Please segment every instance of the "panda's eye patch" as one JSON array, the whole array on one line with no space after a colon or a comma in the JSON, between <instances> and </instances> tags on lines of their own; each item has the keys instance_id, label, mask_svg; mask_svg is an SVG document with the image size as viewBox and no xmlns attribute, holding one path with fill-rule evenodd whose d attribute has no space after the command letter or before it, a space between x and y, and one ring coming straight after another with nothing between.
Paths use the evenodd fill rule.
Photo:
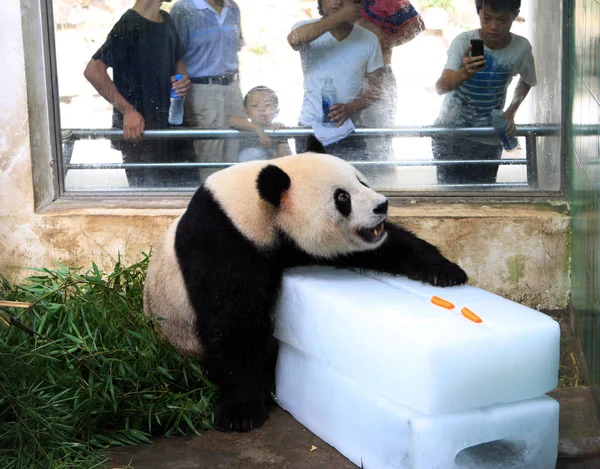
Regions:
<instances>
[{"instance_id":1,"label":"panda's eye patch","mask_svg":"<svg viewBox=\"0 0 600 469\"><path fill-rule=\"evenodd\" d=\"M334 198L336 207L341 214L346 217L350 215L351 211L351 199L350 194L346 191L342 189L337 189L334 193Z\"/></svg>"}]
</instances>

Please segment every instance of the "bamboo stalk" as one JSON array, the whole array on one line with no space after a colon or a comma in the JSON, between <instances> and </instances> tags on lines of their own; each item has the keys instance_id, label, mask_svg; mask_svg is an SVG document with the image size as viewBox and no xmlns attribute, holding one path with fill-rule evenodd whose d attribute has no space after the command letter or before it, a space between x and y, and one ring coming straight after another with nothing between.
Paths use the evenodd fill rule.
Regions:
<instances>
[{"instance_id":1,"label":"bamboo stalk","mask_svg":"<svg viewBox=\"0 0 600 469\"><path fill-rule=\"evenodd\" d=\"M9 307L24 308L28 308L33 304L26 302L10 301L6 301L0 300L0 307Z\"/></svg>"}]
</instances>

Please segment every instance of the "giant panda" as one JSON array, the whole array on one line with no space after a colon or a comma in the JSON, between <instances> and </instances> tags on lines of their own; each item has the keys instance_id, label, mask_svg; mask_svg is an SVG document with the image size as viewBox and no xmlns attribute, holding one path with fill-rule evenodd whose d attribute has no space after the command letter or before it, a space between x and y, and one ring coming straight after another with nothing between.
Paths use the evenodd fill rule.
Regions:
<instances>
[{"instance_id":1,"label":"giant panda","mask_svg":"<svg viewBox=\"0 0 600 469\"><path fill-rule=\"evenodd\" d=\"M284 268L293 266L316 264L372 270L399 275L439 286L461 285L468 277L461 268L444 257L437 248L399 226L387 222L388 200L371 188L361 173L342 159L322 153L309 152L265 161L251 161L234 165L210 175L193 196L186 211L170 226L157 245L149 263L144 290L144 310L147 315L163 318L159 323L166 337L184 353L199 356L210 380L220 386L220 396L214 415L215 428L229 431L245 431L261 426L268 417L268 405L275 361L272 314L279 296Z\"/></svg>"}]
</instances>

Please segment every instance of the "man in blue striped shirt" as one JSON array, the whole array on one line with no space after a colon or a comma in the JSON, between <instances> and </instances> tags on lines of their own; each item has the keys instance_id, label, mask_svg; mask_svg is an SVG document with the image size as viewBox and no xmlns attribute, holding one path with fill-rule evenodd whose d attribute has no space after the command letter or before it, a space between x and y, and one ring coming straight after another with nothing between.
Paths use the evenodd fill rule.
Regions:
<instances>
[{"instance_id":1,"label":"man in blue striped shirt","mask_svg":"<svg viewBox=\"0 0 600 469\"><path fill-rule=\"evenodd\" d=\"M438 94L446 94L436 125L447 127L491 126L490 114L493 109L504 110L508 87L516 74L521 75L511 103L504 113L508 121L507 135L515 135L514 115L532 87L537 83L534 61L531 45L527 39L509 32L519 12L521 0L475 0L481 28L459 34L452 42L448 51L448 59L441 76L436 83ZM434 158L438 160L501 159L502 147L499 138L487 136L454 136L433 137L432 144ZM449 166L440 164L437 168L438 183L446 184L477 183L495 183L499 164L460 164ZM471 57L471 39L482 39L484 46L484 56Z\"/></svg>"},{"instance_id":2,"label":"man in blue striped shirt","mask_svg":"<svg viewBox=\"0 0 600 469\"><path fill-rule=\"evenodd\" d=\"M170 11L185 51L183 58L193 85L186 101L186 116L190 124L195 127L209 129L220 129L228 127L227 118L231 116L243 117L243 99L239 85L238 76L239 61L237 55L243 43L239 8L233 0L178 0ZM237 161L238 145L237 140L195 140L194 145L198 161L224 162ZM201 176L207 176L212 171L202 171Z\"/></svg>"}]
</instances>

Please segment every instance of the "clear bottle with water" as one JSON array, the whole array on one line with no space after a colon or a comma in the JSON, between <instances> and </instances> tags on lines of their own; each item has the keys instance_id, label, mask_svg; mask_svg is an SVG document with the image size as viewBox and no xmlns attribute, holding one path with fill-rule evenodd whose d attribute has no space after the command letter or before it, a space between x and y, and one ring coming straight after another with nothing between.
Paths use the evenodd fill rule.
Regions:
<instances>
[{"instance_id":1,"label":"clear bottle with water","mask_svg":"<svg viewBox=\"0 0 600 469\"><path fill-rule=\"evenodd\" d=\"M323 116L322 121L323 125L328 126L335 126L336 124L330 120L329 115L331 107L337 102L337 96L336 89L334 85L331 77L325 77L324 80L325 83L321 89L322 104Z\"/></svg>"},{"instance_id":2,"label":"clear bottle with water","mask_svg":"<svg viewBox=\"0 0 600 469\"><path fill-rule=\"evenodd\" d=\"M184 109L184 101L185 97L183 96L180 97L173 88L171 88L170 95L170 104L168 122L172 125L181 125L183 121ZM182 79L182 75L176 73L175 78L178 81Z\"/></svg>"},{"instance_id":3,"label":"clear bottle with water","mask_svg":"<svg viewBox=\"0 0 600 469\"><path fill-rule=\"evenodd\" d=\"M501 140L503 146L506 151L510 151L515 150L519 148L519 143L517 137L508 137L506 134L506 130L508 122L506 117L502 110L498 109L493 109L490 114L491 116L491 123Z\"/></svg>"}]
</instances>

